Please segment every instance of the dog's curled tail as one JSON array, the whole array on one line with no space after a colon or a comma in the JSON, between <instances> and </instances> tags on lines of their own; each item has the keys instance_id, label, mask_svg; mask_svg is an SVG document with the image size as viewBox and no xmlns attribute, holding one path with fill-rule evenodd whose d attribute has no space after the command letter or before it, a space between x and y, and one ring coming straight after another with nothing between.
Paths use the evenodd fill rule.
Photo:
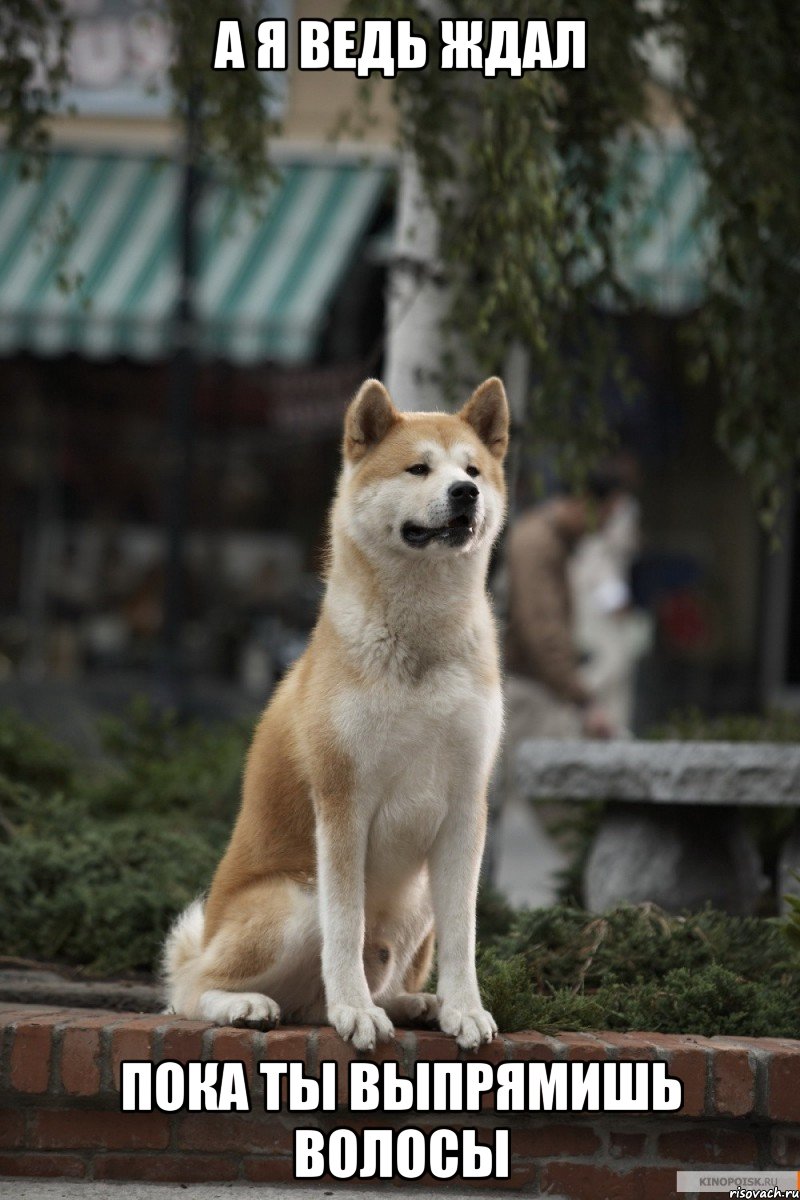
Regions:
<instances>
[{"instance_id":1,"label":"dog's curled tail","mask_svg":"<svg viewBox=\"0 0 800 1200\"><path fill-rule=\"evenodd\" d=\"M194 973L203 949L204 919L204 900L198 897L175 920L166 937L161 964L161 974L168 1010L187 1015L185 999L186 987Z\"/></svg>"}]
</instances>

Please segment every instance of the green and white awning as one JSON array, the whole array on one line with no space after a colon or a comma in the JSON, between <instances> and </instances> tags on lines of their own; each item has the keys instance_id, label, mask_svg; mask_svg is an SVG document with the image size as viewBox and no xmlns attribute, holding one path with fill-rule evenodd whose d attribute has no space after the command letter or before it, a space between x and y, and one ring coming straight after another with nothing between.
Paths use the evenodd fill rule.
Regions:
<instances>
[{"instance_id":1,"label":"green and white awning","mask_svg":"<svg viewBox=\"0 0 800 1200\"><path fill-rule=\"evenodd\" d=\"M632 179L631 205L615 209L615 238L619 274L637 302L658 312L676 314L690 310L702 302L709 258L714 248L713 232L702 219L704 180L694 151L685 134L677 133L631 139L621 150L620 176Z\"/></svg>"},{"instance_id":2,"label":"green and white awning","mask_svg":"<svg viewBox=\"0 0 800 1200\"><path fill-rule=\"evenodd\" d=\"M0 355L22 350L51 355L73 351L91 357L127 356L150 359L169 353L176 297L180 179L176 164L143 158L59 152L51 156L41 177L21 181L15 161L6 154L0 160ZM200 248L197 300L200 351L244 363L268 359L289 363L307 361L316 351L332 298L362 241L388 183L386 167L334 163L288 164L263 204L256 210L230 188L214 183L205 188L199 211Z\"/></svg>"}]
</instances>

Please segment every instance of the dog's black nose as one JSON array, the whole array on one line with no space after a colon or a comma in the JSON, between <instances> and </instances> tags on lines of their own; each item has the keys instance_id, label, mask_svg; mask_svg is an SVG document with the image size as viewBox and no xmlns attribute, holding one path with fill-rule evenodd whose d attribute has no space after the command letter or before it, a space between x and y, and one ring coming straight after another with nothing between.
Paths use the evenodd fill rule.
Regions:
<instances>
[{"instance_id":1,"label":"dog's black nose","mask_svg":"<svg viewBox=\"0 0 800 1200\"><path fill-rule=\"evenodd\" d=\"M448 494L452 507L462 511L467 510L475 505L479 494L479 489L473 482L466 480L451 484L448 490Z\"/></svg>"}]
</instances>

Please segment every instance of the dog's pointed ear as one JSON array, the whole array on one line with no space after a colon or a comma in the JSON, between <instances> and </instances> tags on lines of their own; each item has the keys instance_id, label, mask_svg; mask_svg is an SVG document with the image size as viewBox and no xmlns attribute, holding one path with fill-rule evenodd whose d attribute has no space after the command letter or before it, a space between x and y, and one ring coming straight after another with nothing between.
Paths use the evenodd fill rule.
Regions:
<instances>
[{"instance_id":1,"label":"dog's pointed ear","mask_svg":"<svg viewBox=\"0 0 800 1200\"><path fill-rule=\"evenodd\" d=\"M344 432L344 453L346 458L353 462L360 460L370 449L377 445L401 418L383 384L376 379L367 379L361 386L346 412Z\"/></svg>"},{"instance_id":2,"label":"dog's pointed ear","mask_svg":"<svg viewBox=\"0 0 800 1200\"><path fill-rule=\"evenodd\" d=\"M460 411L459 416L472 427L494 457L503 460L508 447L510 418L507 399L503 383L498 377L490 377L479 386L466 404Z\"/></svg>"}]
</instances>

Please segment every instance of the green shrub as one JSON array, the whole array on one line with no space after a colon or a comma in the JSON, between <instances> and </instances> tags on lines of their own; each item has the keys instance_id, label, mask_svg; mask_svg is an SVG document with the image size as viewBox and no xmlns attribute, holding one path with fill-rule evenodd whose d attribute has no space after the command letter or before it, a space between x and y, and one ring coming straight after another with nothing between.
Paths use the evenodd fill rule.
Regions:
<instances>
[{"instance_id":1,"label":"green shrub","mask_svg":"<svg viewBox=\"0 0 800 1200\"><path fill-rule=\"evenodd\" d=\"M0 709L0 776L34 786L53 787L65 787L70 783L75 765L71 752L10 709Z\"/></svg>"},{"instance_id":2,"label":"green shrub","mask_svg":"<svg viewBox=\"0 0 800 1200\"><path fill-rule=\"evenodd\" d=\"M649 730L645 737L654 740L795 743L800 742L800 714L786 710L771 710L763 714L726 714L710 717L694 707L686 710L673 712L664 723Z\"/></svg>"},{"instance_id":3,"label":"green shrub","mask_svg":"<svg viewBox=\"0 0 800 1200\"><path fill-rule=\"evenodd\" d=\"M85 810L64 804L56 821L0 847L0 919L3 925L3 953L38 957L83 966L90 974L152 970L158 960L159 948L169 922L208 882L227 839L224 825L200 831L168 828L163 821L153 825L134 817L92 822Z\"/></svg>"},{"instance_id":4,"label":"green shrub","mask_svg":"<svg viewBox=\"0 0 800 1200\"><path fill-rule=\"evenodd\" d=\"M562 1029L635 1029L703 1034L800 1037L800 959L791 952L784 925L776 919L737 918L712 910L675 918L651 906L625 906L601 916L562 906L517 913L507 930L485 940L478 966L483 996L503 1029L535 1028L545 1033Z\"/></svg>"},{"instance_id":5,"label":"green shrub","mask_svg":"<svg viewBox=\"0 0 800 1200\"><path fill-rule=\"evenodd\" d=\"M171 816L187 812L198 818L231 818L236 812L242 768L250 731L242 724L207 726L195 722L180 723L173 714L159 714L144 700L136 700L123 718L105 718L100 725L101 739L111 764L93 781L89 794L92 810L99 813L150 812Z\"/></svg>"},{"instance_id":6,"label":"green shrub","mask_svg":"<svg viewBox=\"0 0 800 1200\"><path fill-rule=\"evenodd\" d=\"M163 936L172 918L207 885L226 845L235 808L247 734L243 728L184 726L137 701L126 718L103 721L102 734L108 761L77 768L66 751L12 714L0 713L0 936L0 953L40 957L80 966L90 973L149 971L156 965Z\"/></svg>"}]
</instances>

